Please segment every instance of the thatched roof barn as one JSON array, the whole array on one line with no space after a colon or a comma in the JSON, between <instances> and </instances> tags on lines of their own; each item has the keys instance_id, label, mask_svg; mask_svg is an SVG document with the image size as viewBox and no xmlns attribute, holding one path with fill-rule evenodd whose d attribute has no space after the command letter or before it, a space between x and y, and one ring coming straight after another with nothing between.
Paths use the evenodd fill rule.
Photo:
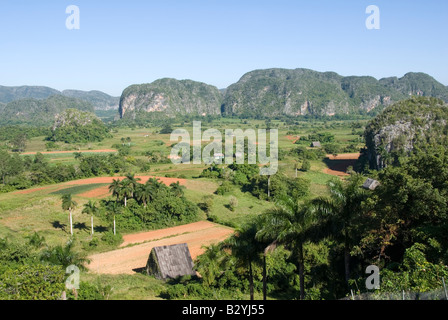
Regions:
<instances>
[{"instance_id":1,"label":"thatched roof barn","mask_svg":"<svg viewBox=\"0 0 448 320\"><path fill-rule=\"evenodd\" d=\"M187 243L168 246L155 247L152 249L148 259L146 269L148 275L152 275L159 279L165 280L169 278L175 278L186 275L197 275L193 268L194 266Z\"/></svg>"}]
</instances>

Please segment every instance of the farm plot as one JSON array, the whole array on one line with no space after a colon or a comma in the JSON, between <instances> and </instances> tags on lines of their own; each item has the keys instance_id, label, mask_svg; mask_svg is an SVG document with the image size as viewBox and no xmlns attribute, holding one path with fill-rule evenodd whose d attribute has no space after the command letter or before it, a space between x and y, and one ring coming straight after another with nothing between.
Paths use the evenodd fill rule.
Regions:
<instances>
[{"instance_id":1,"label":"farm plot","mask_svg":"<svg viewBox=\"0 0 448 320\"><path fill-rule=\"evenodd\" d=\"M91 272L101 274L133 274L145 267L150 252L153 247L177 244L182 243L187 243L191 255L193 259L204 252L203 246L207 246L224 240L234 232L232 228L219 225L206 221L201 221L192 224L142 233L124 236L124 244L126 247L111 251L92 255L88 257L92 262L87 266Z\"/></svg>"},{"instance_id":2,"label":"farm plot","mask_svg":"<svg viewBox=\"0 0 448 320\"><path fill-rule=\"evenodd\" d=\"M354 166L360 155L359 153L351 153L347 154L340 154L335 156L333 155L327 155L327 159L324 160L327 165L329 167L324 169L324 173L332 175L341 177L348 176L346 172L349 166Z\"/></svg>"}]
</instances>

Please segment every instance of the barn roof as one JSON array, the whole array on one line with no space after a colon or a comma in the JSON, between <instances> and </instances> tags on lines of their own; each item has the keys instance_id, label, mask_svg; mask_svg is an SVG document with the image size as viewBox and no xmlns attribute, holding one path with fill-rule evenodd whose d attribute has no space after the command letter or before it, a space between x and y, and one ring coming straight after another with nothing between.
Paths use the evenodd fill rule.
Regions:
<instances>
[{"instance_id":1,"label":"barn roof","mask_svg":"<svg viewBox=\"0 0 448 320\"><path fill-rule=\"evenodd\" d=\"M312 141L311 147L321 147L321 143L318 141L314 141L313 143Z\"/></svg>"},{"instance_id":2,"label":"barn roof","mask_svg":"<svg viewBox=\"0 0 448 320\"><path fill-rule=\"evenodd\" d=\"M179 244L168 246L155 247L152 249L147 262L147 273L154 276L159 279L175 278L186 275L196 275L196 273L193 269L194 264L193 263L187 243Z\"/></svg>"},{"instance_id":3,"label":"barn roof","mask_svg":"<svg viewBox=\"0 0 448 320\"><path fill-rule=\"evenodd\" d=\"M368 178L364 183L362 187L365 189L371 190L375 190L379 185L380 183L376 180L369 178Z\"/></svg>"}]
</instances>

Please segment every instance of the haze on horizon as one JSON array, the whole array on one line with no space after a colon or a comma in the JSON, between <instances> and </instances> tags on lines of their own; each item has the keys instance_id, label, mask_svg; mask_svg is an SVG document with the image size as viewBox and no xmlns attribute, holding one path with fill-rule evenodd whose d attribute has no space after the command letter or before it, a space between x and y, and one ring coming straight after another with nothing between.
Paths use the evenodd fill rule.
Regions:
<instances>
[{"instance_id":1,"label":"haze on horizon","mask_svg":"<svg viewBox=\"0 0 448 320\"><path fill-rule=\"evenodd\" d=\"M401 77L408 72L424 72L448 86L448 45L445 39L448 29L446 21L448 3L443 1L421 1L349 0L342 3L326 0L312 2L292 0L266 1L177 1L171 0L162 2L137 0L104 2L83 0L74 2L80 9L80 30L67 30L65 23L68 16L65 11L71 2L21 0L2 4L0 14L1 86L33 85L48 86L56 89L99 90L118 97L129 84L148 83L160 78L192 79L224 88L238 81L243 74L256 69L279 68L307 68L322 72L333 71L343 76L372 76L378 79L393 76ZM366 7L372 4L378 6L381 13L381 30L369 30L365 27Z\"/></svg>"}]
</instances>

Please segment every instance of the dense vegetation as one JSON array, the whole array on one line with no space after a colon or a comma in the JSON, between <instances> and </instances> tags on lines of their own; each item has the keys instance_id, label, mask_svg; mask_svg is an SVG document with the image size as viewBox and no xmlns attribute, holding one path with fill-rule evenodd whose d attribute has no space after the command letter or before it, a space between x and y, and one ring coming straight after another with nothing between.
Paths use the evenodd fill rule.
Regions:
<instances>
[{"instance_id":1,"label":"dense vegetation","mask_svg":"<svg viewBox=\"0 0 448 320\"><path fill-rule=\"evenodd\" d=\"M52 126L55 116L67 109L72 108L84 111L94 112L94 108L93 105L87 102L59 95L54 95L44 100L40 100L31 98L12 101L4 106L0 111L1 116L0 121L0 125L9 125L26 124L32 126Z\"/></svg>"},{"instance_id":2,"label":"dense vegetation","mask_svg":"<svg viewBox=\"0 0 448 320\"><path fill-rule=\"evenodd\" d=\"M97 142L102 140L107 137L111 137L108 127L105 126L104 123L93 114L88 112L83 112L76 109L68 109L56 116L55 122L53 126L51 135L46 139L55 142L61 141L67 143L74 143Z\"/></svg>"},{"instance_id":3,"label":"dense vegetation","mask_svg":"<svg viewBox=\"0 0 448 320\"><path fill-rule=\"evenodd\" d=\"M448 166L448 151L442 148L430 152L417 153L401 162L396 166L390 166L377 174L381 185L372 192L360 188L366 178L355 173L345 182L338 179L331 180L328 185L330 196L320 197L303 202L298 195L277 197L275 208L267 211L253 221L241 227L232 238L218 246L213 246L199 259L197 268L203 277L189 282L187 286L170 288L167 293L171 298L179 298L181 293L189 297L211 296L212 292L232 288L254 292L262 292L262 282L267 280L266 295L303 299L336 299L342 297L352 290L359 293L367 291L364 284L366 266L374 264L381 268L382 282L380 292L424 292L442 287L442 277L448 277L448 214L446 175ZM233 266L241 266L233 271ZM222 249L231 248L231 252Z\"/></svg>"},{"instance_id":4,"label":"dense vegetation","mask_svg":"<svg viewBox=\"0 0 448 320\"><path fill-rule=\"evenodd\" d=\"M367 149L366 155L372 168L381 168L398 161L398 158L411 152L415 148L425 149L440 145L447 145L448 140L448 129L447 125L448 117L448 105L439 99L424 97L415 97L413 98L399 102L388 108L367 125L365 135Z\"/></svg>"},{"instance_id":5,"label":"dense vegetation","mask_svg":"<svg viewBox=\"0 0 448 320\"><path fill-rule=\"evenodd\" d=\"M45 185L64 182L72 180L104 175L112 175L118 173L125 173L136 166L141 165L140 170L147 170L148 168L145 164L131 160L131 162L127 161L125 157L118 154L100 155L90 155L76 154L77 164L60 164L52 165L48 159L43 155L39 153L34 156L26 156L22 157L17 154L10 155L7 151L0 150L0 192L8 192L16 190L26 189L38 185Z\"/></svg>"}]
</instances>

